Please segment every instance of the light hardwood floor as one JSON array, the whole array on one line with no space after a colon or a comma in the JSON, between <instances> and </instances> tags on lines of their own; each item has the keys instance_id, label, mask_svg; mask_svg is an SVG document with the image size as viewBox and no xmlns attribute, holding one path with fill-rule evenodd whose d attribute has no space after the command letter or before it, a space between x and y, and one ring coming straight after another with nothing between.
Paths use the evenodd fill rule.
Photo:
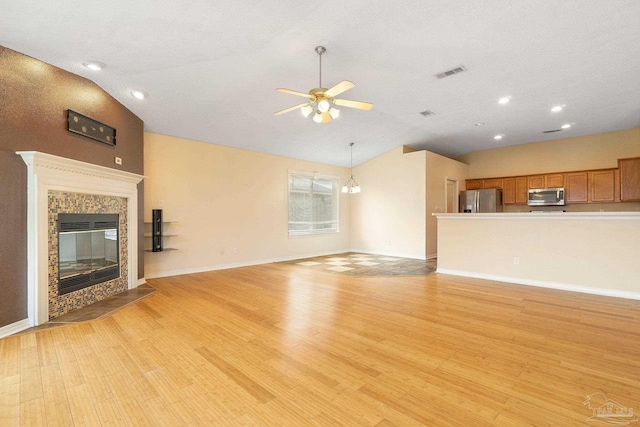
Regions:
<instances>
[{"instance_id":1,"label":"light hardwood floor","mask_svg":"<svg viewBox=\"0 0 640 427\"><path fill-rule=\"evenodd\" d=\"M589 394L600 391L613 401L640 412L640 302L434 274L421 277L357 277L320 272L283 264L273 264L150 280L159 292L101 319L0 339L0 426L51 426L94 425L201 426L248 425L271 426L416 426L568 426L595 425L586 421L593 411L583 404Z\"/></svg>"}]
</instances>

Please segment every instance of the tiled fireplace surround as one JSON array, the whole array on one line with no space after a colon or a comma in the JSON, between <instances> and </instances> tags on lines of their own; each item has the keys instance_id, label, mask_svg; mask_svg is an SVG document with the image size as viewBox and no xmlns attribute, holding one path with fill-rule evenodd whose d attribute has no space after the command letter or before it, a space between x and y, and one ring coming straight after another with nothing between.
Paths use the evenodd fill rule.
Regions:
<instances>
[{"instance_id":1,"label":"tiled fireplace surround","mask_svg":"<svg viewBox=\"0 0 640 427\"><path fill-rule=\"evenodd\" d=\"M49 320L71 311L101 300L107 297L128 289L127 278L128 278L127 263L128 256L127 243L128 238L127 199L122 197L106 196L55 191L48 191L48 244L49 248L48 265L48 296ZM119 243L120 277L62 295L58 294L59 281L58 276L59 261L58 252L58 213L81 213L85 214L104 213L119 213L119 223L118 227Z\"/></svg>"},{"instance_id":2,"label":"tiled fireplace surround","mask_svg":"<svg viewBox=\"0 0 640 427\"><path fill-rule=\"evenodd\" d=\"M28 167L28 320L30 326L37 326L65 313L103 299L114 294L137 287L138 262L137 257L137 185L144 176L38 152L18 152ZM63 295L57 295L58 281L57 214L62 213L118 213L120 217L119 229L120 239L120 277L116 279Z\"/></svg>"}]
</instances>

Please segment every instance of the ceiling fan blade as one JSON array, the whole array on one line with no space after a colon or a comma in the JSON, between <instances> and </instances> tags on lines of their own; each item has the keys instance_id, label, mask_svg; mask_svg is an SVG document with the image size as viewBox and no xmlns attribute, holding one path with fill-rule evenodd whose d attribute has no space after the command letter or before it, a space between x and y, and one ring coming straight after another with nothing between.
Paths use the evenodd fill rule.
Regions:
<instances>
[{"instance_id":1,"label":"ceiling fan blade","mask_svg":"<svg viewBox=\"0 0 640 427\"><path fill-rule=\"evenodd\" d=\"M326 91L324 95L329 98L332 98L354 87L355 85L354 83L345 80L339 83Z\"/></svg>"},{"instance_id":2,"label":"ceiling fan blade","mask_svg":"<svg viewBox=\"0 0 640 427\"><path fill-rule=\"evenodd\" d=\"M307 102L305 103L300 104L284 109L279 111L273 114L276 115L280 115L294 110L308 105L311 103Z\"/></svg>"},{"instance_id":3,"label":"ceiling fan blade","mask_svg":"<svg viewBox=\"0 0 640 427\"><path fill-rule=\"evenodd\" d=\"M333 102L337 105L346 107L359 109L364 110L370 110L373 108L373 104L365 102L349 100L341 99L334 99Z\"/></svg>"},{"instance_id":4,"label":"ceiling fan blade","mask_svg":"<svg viewBox=\"0 0 640 427\"><path fill-rule=\"evenodd\" d=\"M278 88L275 90L282 93L293 94L291 95L301 96L307 98L311 98L311 97L308 93L304 93L287 89L283 88Z\"/></svg>"}]
</instances>

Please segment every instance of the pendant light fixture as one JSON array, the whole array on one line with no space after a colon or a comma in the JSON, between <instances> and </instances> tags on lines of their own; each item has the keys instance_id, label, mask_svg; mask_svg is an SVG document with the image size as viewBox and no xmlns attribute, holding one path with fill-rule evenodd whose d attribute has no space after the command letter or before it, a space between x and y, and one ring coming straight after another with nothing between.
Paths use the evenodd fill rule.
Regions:
<instances>
[{"instance_id":1,"label":"pendant light fixture","mask_svg":"<svg viewBox=\"0 0 640 427\"><path fill-rule=\"evenodd\" d=\"M353 176L353 147L354 143L352 142L350 143L351 151L351 172L350 179L343 185L342 189L342 193L357 193L361 192L360 186L358 185Z\"/></svg>"}]
</instances>

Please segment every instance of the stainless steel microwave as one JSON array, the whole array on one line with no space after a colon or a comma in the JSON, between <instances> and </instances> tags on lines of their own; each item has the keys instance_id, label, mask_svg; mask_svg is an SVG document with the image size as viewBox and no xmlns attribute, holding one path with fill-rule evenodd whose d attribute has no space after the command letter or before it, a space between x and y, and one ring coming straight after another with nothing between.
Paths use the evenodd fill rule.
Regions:
<instances>
[{"instance_id":1,"label":"stainless steel microwave","mask_svg":"<svg viewBox=\"0 0 640 427\"><path fill-rule=\"evenodd\" d=\"M528 206L561 206L565 205L565 198L564 196L565 192L564 188L548 188L544 189L530 189L528 192Z\"/></svg>"}]
</instances>

